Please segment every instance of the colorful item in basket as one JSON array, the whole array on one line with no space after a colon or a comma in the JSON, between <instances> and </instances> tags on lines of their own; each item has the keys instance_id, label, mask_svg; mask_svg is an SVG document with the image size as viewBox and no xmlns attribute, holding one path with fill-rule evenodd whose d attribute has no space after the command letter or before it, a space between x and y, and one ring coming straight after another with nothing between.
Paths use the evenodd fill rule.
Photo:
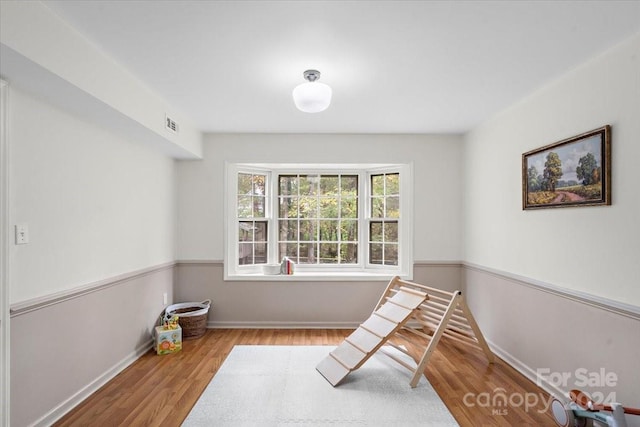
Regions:
<instances>
[{"instance_id":1,"label":"colorful item in basket","mask_svg":"<svg viewBox=\"0 0 640 427\"><path fill-rule=\"evenodd\" d=\"M169 316L165 317L164 324L164 329L167 330L173 330L177 329L179 324L178 322L179 316L175 315L171 316Z\"/></svg>"}]
</instances>

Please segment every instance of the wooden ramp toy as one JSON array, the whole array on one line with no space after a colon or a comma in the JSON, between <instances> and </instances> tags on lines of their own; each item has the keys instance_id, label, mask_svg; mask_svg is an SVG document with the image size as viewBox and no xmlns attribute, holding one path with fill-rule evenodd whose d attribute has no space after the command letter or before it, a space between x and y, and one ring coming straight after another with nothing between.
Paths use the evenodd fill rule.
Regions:
<instances>
[{"instance_id":1,"label":"wooden ramp toy","mask_svg":"<svg viewBox=\"0 0 640 427\"><path fill-rule=\"evenodd\" d=\"M320 363L316 368L333 386L337 385L351 372L357 369L373 354L396 332L409 320L416 310L428 297L426 293L407 288L400 287L385 303L379 305L369 318L362 324Z\"/></svg>"},{"instance_id":2,"label":"wooden ramp toy","mask_svg":"<svg viewBox=\"0 0 640 427\"><path fill-rule=\"evenodd\" d=\"M412 372L411 387L416 387L432 354L440 339L444 337L478 348L484 352L489 362L493 362L494 356L487 344L460 291L448 292L393 277L371 316L363 323L323 360L315 367L333 386L337 386L349 373L359 368L372 355L379 350ZM415 366L381 349L384 344L390 345L409 356L409 351L396 341L401 340L418 349L422 356Z\"/></svg>"}]
</instances>

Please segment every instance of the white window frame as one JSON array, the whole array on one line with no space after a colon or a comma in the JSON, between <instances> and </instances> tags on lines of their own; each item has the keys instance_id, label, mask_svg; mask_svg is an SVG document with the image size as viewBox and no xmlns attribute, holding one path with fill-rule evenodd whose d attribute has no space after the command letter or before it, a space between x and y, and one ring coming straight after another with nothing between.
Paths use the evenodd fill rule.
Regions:
<instances>
[{"instance_id":1,"label":"white window frame","mask_svg":"<svg viewBox=\"0 0 640 427\"><path fill-rule=\"evenodd\" d=\"M387 280L396 275L408 280L412 280L413 266L413 181L412 164L283 164L235 163L225 162L225 185L224 210L225 214L224 271L225 280L267 280L274 281L291 280L295 281L310 280L330 281L337 280ZM267 221L268 245L268 264L280 264L277 258L278 224L277 212L278 206L278 174L355 174L359 175L358 186L358 219L359 223L358 236L358 263L350 265L322 264L318 265L296 264L293 276L264 274L263 264L253 265L238 265L237 177L239 173L265 174L267 203L265 207L265 217ZM370 189L371 175L400 172L400 217L398 221L398 266L370 264L368 239L370 216Z\"/></svg>"}]
</instances>

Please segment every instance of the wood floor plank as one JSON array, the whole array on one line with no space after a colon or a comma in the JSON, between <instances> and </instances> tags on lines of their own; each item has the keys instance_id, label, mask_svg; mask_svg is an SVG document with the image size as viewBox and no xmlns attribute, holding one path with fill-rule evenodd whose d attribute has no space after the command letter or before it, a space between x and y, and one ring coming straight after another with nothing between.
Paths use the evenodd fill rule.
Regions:
<instances>
[{"instance_id":1,"label":"wood floor plank","mask_svg":"<svg viewBox=\"0 0 640 427\"><path fill-rule=\"evenodd\" d=\"M57 422L56 426L180 426L199 397L222 364L234 345L338 345L354 331L347 329L209 329L202 338L185 341L181 353L159 356L150 351L139 359ZM543 391L500 359L490 366L482 352L443 338L440 342L425 370L425 375L459 424L464 427L493 426L556 426L545 405L550 397ZM485 396L495 399L502 390L512 400L505 405L488 405L478 397ZM537 404L529 408L519 403L518 396L537 396ZM415 359L419 357L417 349L403 341L397 343L407 346Z\"/></svg>"}]
</instances>

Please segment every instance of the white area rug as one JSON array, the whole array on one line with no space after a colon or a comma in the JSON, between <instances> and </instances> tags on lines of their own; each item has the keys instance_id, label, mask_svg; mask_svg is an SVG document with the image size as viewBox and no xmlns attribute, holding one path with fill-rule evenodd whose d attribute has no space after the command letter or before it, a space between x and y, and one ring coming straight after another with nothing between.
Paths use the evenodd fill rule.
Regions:
<instances>
[{"instance_id":1,"label":"white area rug","mask_svg":"<svg viewBox=\"0 0 640 427\"><path fill-rule=\"evenodd\" d=\"M410 373L382 354L376 354L359 369L353 372L337 387L332 387L314 367L335 347L327 346L235 346L184 422L183 426L251 426L260 427L291 426L387 426L391 427L410 426L454 426L458 425L432 387L424 377L416 388L409 387Z\"/></svg>"}]
</instances>

